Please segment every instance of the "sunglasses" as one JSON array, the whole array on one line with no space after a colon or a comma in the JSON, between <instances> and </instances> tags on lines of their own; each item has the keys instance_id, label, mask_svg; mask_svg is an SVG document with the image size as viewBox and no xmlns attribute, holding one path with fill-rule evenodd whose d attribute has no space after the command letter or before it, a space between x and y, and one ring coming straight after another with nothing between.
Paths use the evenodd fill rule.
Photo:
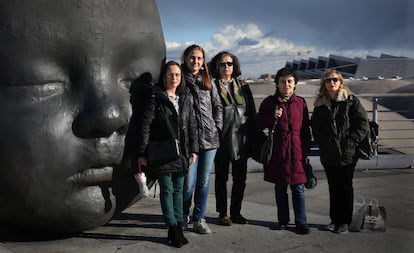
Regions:
<instances>
[{"instance_id":1,"label":"sunglasses","mask_svg":"<svg viewBox=\"0 0 414 253\"><path fill-rule=\"evenodd\" d=\"M218 64L220 65L218 66L225 67L227 64L228 67L232 67L234 63L232 62L222 62Z\"/></svg>"},{"instance_id":2,"label":"sunglasses","mask_svg":"<svg viewBox=\"0 0 414 253\"><path fill-rule=\"evenodd\" d=\"M335 77L331 78L333 77L328 77L323 80L327 83L330 83L332 80L334 83L338 82L339 79Z\"/></svg>"}]
</instances>

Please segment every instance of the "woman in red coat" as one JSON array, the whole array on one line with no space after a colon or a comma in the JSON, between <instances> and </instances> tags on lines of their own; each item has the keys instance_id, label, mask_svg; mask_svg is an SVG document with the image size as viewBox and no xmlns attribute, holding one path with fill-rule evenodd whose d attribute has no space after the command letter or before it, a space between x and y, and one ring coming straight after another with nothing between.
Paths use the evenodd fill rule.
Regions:
<instances>
[{"instance_id":1,"label":"woman in red coat","mask_svg":"<svg viewBox=\"0 0 414 253\"><path fill-rule=\"evenodd\" d=\"M282 68L276 74L275 80L276 86L276 93L264 99L260 106L257 116L257 127L260 129L271 129L273 124L276 123L273 139L273 149L271 158L269 163L264 166L264 180L275 184L275 190L278 221L278 229L286 229L290 220L287 188L290 184L292 195L292 200L295 217L296 232L300 234L308 234L310 230L307 224L306 216L304 190L304 184L307 180L303 165L309 152L311 139L309 118L307 106L305 100L301 97L297 96L294 91L299 78L292 69Z\"/></svg>"}]
</instances>

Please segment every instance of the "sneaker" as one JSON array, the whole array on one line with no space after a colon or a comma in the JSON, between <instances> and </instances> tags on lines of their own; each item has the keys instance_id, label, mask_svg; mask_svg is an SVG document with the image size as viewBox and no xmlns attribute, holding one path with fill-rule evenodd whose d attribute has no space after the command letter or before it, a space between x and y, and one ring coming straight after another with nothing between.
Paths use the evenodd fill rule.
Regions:
<instances>
[{"instance_id":1,"label":"sneaker","mask_svg":"<svg viewBox=\"0 0 414 253\"><path fill-rule=\"evenodd\" d=\"M188 215L184 215L182 223L182 226L183 230L187 230L191 227L190 216Z\"/></svg>"},{"instance_id":2,"label":"sneaker","mask_svg":"<svg viewBox=\"0 0 414 253\"><path fill-rule=\"evenodd\" d=\"M344 234L348 233L348 226L347 224L344 224L340 225L336 225L333 232L335 233Z\"/></svg>"},{"instance_id":3,"label":"sneaker","mask_svg":"<svg viewBox=\"0 0 414 253\"><path fill-rule=\"evenodd\" d=\"M225 215L226 216L219 216L218 220L218 224L221 225L226 226L230 226L232 225L232 221L229 216Z\"/></svg>"},{"instance_id":4,"label":"sneaker","mask_svg":"<svg viewBox=\"0 0 414 253\"><path fill-rule=\"evenodd\" d=\"M299 234L309 234L311 231L307 224L299 224L297 225L296 226L296 233Z\"/></svg>"},{"instance_id":5,"label":"sneaker","mask_svg":"<svg viewBox=\"0 0 414 253\"><path fill-rule=\"evenodd\" d=\"M332 231L334 231L335 227L335 224L333 223L328 224L330 225L326 225L325 230Z\"/></svg>"},{"instance_id":6,"label":"sneaker","mask_svg":"<svg viewBox=\"0 0 414 253\"><path fill-rule=\"evenodd\" d=\"M197 233L202 234L208 234L212 233L212 232L208 226L205 220L206 219L201 219L201 220L193 222L193 228L192 230Z\"/></svg>"},{"instance_id":7,"label":"sneaker","mask_svg":"<svg viewBox=\"0 0 414 253\"><path fill-rule=\"evenodd\" d=\"M246 224L248 223L247 219L245 219L242 215L238 214L240 215L232 216L230 218L233 223L242 224Z\"/></svg>"}]
</instances>

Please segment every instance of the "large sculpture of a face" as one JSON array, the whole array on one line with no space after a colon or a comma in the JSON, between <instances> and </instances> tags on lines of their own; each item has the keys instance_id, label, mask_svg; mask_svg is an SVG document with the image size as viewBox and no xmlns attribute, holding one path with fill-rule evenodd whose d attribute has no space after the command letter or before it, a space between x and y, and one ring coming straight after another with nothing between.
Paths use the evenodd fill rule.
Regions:
<instances>
[{"instance_id":1,"label":"large sculpture of a face","mask_svg":"<svg viewBox=\"0 0 414 253\"><path fill-rule=\"evenodd\" d=\"M101 225L109 221L117 211L127 207L138 193L132 177L122 175L120 165L124 157L125 137L132 114L130 85L133 80L149 74L158 78L160 65L165 59L165 46L158 11L154 0L121 0L117 1L97 0L26 0L0 1L0 208L0 222L58 232L75 232Z\"/></svg>"}]
</instances>

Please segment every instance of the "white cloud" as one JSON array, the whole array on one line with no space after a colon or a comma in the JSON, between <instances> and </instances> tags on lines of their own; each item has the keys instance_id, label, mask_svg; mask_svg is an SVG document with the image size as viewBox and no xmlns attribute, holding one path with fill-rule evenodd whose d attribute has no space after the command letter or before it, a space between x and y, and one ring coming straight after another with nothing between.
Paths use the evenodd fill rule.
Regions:
<instances>
[{"instance_id":1,"label":"white cloud","mask_svg":"<svg viewBox=\"0 0 414 253\"><path fill-rule=\"evenodd\" d=\"M301 45L285 38L279 38L276 34L265 36L259 26L253 23L234 25L231 24L219 27L217 32L211 36L211 40L196 43L205 49L208 62L216 53L225 50L234 53L240 60L242 69L243 77L257 77L262 74L270 73L274 73L280 68L284 66L287 61L306 59L313 57L323 56L327 57L332 54L353 58L358 57L364 58L368 55L378 56L382 53L393 54L399 56L408 56L412 57L413 53L410 55L400 55L403 53L397 50L391 51L386 51L379 49L365 50L352 49L354 50L346 49L342 50L329 48L323 48L317 45ZM179 61L183 51L186 47L195 42L188 41L184 42L166 42L167 52L167 58Z\"/></svg>"},{"instance_id":2,"label":"white cloud","mask_svg":"<svg viewBox=\"0 0 414 253\"><path fill-rule=\"evenodd\" d=\"M174 42L176 41L170 42L166 41L166 45L167 49L171 50L176 49L181 47L181 43L179 42Z\"/></svg>"},{"instance_id":3,"label":"white cloud","mask_svg":"<svg viewBox=\"0 0 414 253\"><path fill-rule=\"evenodd\" d=\"M250 23L242 25L227 25L219 28L219 31L211 36L211 41L203 42L199 44L206 50L208 60L220 51L225 50L232 52L239 57L242 67L243 76L248 77L256 77L261 74L274 72L276 68L283 67L287 59L291 59L294 55L295 50L313 50L306 47L297 46L293 43L284 39L269 37L265 37L262 32L256 24ZM166 42L167 52L168 58L179 60L184 49L194 42Z\"/></svg>"}]
</instances>

